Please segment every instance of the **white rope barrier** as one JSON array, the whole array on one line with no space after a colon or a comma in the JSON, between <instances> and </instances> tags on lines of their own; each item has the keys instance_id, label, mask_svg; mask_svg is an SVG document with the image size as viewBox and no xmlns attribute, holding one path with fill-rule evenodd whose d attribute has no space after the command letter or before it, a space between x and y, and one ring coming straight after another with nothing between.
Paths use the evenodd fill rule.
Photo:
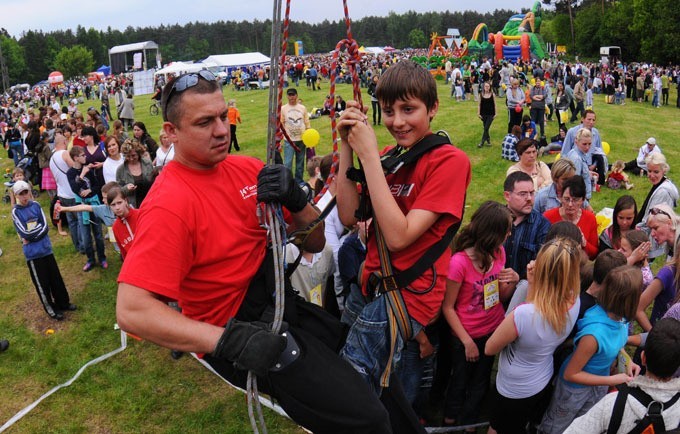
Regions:
<instances>
[{"instance_id":1,"label":"white rope barrier","mask_svg":"<svg viewBox=\"0 0 680 434\"><path fill-rule=\"evenodd\" d=\"M0 428L0 433L4 432L36 407L38 404L51 395L62 388L70 386L88 367L94 365L115 355L126 349L127 345L127 335L121 330L121 346L118 348L108 353L98 357L88 362L80 368L74 376L68 381L53 388L35 401L17 413L3 425Z\"/></svg>"}]
</instances>

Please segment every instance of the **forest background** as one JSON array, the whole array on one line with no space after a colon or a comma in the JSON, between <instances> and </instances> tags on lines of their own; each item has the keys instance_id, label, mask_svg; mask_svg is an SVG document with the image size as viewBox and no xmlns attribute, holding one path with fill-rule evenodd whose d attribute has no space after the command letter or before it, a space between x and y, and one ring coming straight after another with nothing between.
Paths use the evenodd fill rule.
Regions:
<instances>
[{"instance_id":1,"label":"forest background","mask_svg":"<svg viewBox=\"0 0 680 434\"><path fill-rule=\"evenodd\" d=\"M34 84L45 79L52 70L61 70L67 77L85 74L108 62L108 49L117 45L152 40L159 44L163 64L180 60L200 60L210 55L256 51L269 55L270 47L271 21L220 21L211 23L199 22L151 27L99 30L81 27L44 33L40 30L29 30L20 35L9 35L5 29L0 29L0 42L11 84L24 83ZM566 45L569 58L598 59L600 46L621 46L624 62L642 61L665 65L680 63L680 10L674 0L543 0L543 21L540 32L546 42ZM428 46L431 33L445 34L448 27L458 28L463 36L469 39L478 23L486 23L490 32L500 31L510 16L520 11L500 9L492 12L482 13L471 11L454 12L448 11L392 13L385 17L369 16L352 22L353 35L361 45L424 48ZM345 37L345 24L340 18L336 21L325 21L314 24L291 21L290 41L302 40L307 53L330 52L337 42ZM292 42L289 46L292 55Z\"/></svg>"}]
</instances>

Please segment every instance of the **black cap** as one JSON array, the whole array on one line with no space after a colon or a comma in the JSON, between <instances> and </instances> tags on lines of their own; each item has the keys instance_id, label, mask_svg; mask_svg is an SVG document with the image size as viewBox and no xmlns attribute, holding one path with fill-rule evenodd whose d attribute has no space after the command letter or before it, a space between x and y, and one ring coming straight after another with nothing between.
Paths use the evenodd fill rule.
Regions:
<instances>
[{"instance_id":1,"label":"black cap","mask_svg":"<svg viewBox=\"0 0 680 434\"><path fill-rule=\"evenodd\" d=\"M298 94L297 89L293 88L289 88L286 93L286 94L290 96L291 95L296 95Z\"/></svg>"}]
</instances>

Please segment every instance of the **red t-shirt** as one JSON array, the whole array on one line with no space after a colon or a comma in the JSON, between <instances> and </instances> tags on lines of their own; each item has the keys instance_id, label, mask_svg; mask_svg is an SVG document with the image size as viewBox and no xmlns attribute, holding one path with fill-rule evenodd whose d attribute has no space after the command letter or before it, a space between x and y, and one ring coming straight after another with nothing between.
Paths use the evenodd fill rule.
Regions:
<instances>
[{"instance_id":1,"label":"red t-shirt","mask_svg":"<svg viewBox=\"0 0 680 434\"><path fill-rule=\"evenodd\" d=\"M139 209L130 208L128 216L126 218L122 219L117 218L114 222L112 226L115 239L120 249L121 257L125 259L135 235L139 216Z\"/></svg>"},{"instance_id":2,"label":"red t-shirt","mask_svg":"<svg viewBox=\"0 0 680 434\"><path fill-rule=\"evenodd\" d=\"M150 191L140 211L133 249L130 250L121 270L118 280L176 300L187 317L222 327L236 314L245 296L250 282L264 259L266 244L266 232L260 225L256 212L257 175L263 166L262 162L254 158L231 155L212 170L194 170L174 161L167 164Z\"/></svg>"},{"instance_id":3,"label":"red t-shirt","mask_svg":"<svg viewBox=\"0 0 680 434\"><path fill-rule=\"evenodd\" d=\"M403 167L395 174L387 176L387 183L399 207L405 215L412 209L421 209L441 214L438 220L413 244L399 252L391 252L392 265L396 272L409 268L434 244L440 240L450 225L461 220L463 212L465 194L471 178L470 163L465 153L452 146L440 146L422 156L415 164ZM401 291L410 316L422 325L427 325L438 315L445 292L446 280L451 253L448 249L435 263L436 281L433 289L425 294L415 294L407 290ZM367 254L362 281L366 282L370 273L381 270L374 233L371 225L367 249ZM431 268L409 286L417 291L423 291L430 287L435 277ZM364 284L364 292L368 291Z\"/></svg>"},{"instance_id":4,"label":"red t-shirt","mask_svg":"<svg viewBox=\"0 0 680 434\"><path fill-rule=\"evenodd\" d=\"M586 245L585 250L588 256L592 260L594 260L598 253L598 248L599 238L597 228L597 223L596 216L590 211L583 209L581 217L577 225L583 234L586 240ZM559 212L560 207L558 207L546 211L543 215L553 224L563 220Z\"/></svg>"}]
</instances>

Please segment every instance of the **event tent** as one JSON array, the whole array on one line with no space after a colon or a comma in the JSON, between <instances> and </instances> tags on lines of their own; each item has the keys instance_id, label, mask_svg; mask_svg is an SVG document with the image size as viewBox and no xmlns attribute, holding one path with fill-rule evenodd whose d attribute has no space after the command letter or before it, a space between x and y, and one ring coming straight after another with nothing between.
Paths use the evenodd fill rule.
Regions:
<instances>
[{"instance_id":1,"label":"event tent","mask_svg":"<svg viewBox=\"0 0 680 434\"><path fill-rule=\"evenodd\" d=\"M105 65L101 65L96 71L98 72L102 72L105 76L107 76L111 74L111 69L110 67Z\"/></svg>"},{"instance_id":2,"label":"event tent","mask_svg":"<svg viewBox=\"0 0 680 434\"><path fill-rule=\"evenodd\" d=\"M177 61L178 62L173 62L160 70L156 71L154 75L165 74L180 74L188 72L194 72L199 71L203 69L207 69L208 65L200 62L196 63L188 63Z\"/></svg>"},{"instance_id":3,"label":"event tent","mask_svg":"<svg viewBox=\"0 0 680 434\"><path fill-rule=\"evenodd\" d=\"M251 52L249 53L228 54L222 55L212 55L203 60L202 63L212 68L217 67L227 70L240 67L257 66L262 66L270 63L270 58L258 52Z\"/></svg>"},{"instance_id":4,"label":"event tent","mask_svg":"<svg viewBox=\"0 0 680 434\"><path fill-rule=\"evenodd\" d=\"M147 69L147 65L149 65L147 51L155 50L156 54L152 57L151 68L155 64L155 60L158 56L159 45L152 41L144 41L146 42L141 42L117 46L112 47L109 51L109 62L111 70L111 73L116 74L123 72L127 72L132 62L128 62L128 53L133 53L133 55L139 53L143 55L142 60L142 69Z\"/></svg>"}]
</instances>

